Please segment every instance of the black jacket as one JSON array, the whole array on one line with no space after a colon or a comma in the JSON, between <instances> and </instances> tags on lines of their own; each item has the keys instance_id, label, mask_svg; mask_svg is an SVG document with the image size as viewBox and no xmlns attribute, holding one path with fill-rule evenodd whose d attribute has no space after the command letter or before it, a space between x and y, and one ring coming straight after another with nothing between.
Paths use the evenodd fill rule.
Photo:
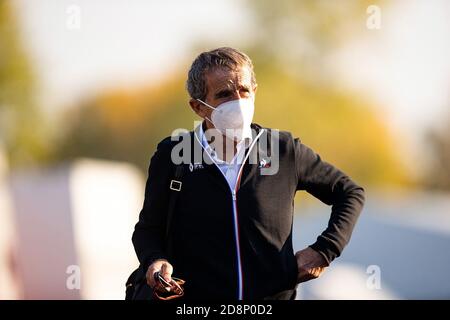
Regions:
<instances>
[{"instance_id":1,"label":"black jacket","mask_svg":"<svg viewBox=\"0 0 450 320\"><path fill-rule=\"evenodd\" d=\"M160 142L150 162L143 206L133 234L133 243L140 262L145 270L157 258L166 258L174 267L173 275L185 280L185 299L263 299L270 296L276 299L287 299L296 292L297 266L292 243L292 228L295 192L299 190L305 190L332 208L328 226L311 247L323 255L328 263L340 255L348 241L364 203L364 190L341 171L321 159L319 155L295 138L289 132L279 131L279 167L277 173L272 175L262 175L261 167L270 166L270 152L275 131L252 123L254 145L246 150L249 156L243 166L239 185L235 197L221 171L212 163L201 159L201 165L194 168L189 164L197 162L192 153L185 165L187 170L183 180L171 224L169 241L165 241L165 235L169 196L171 192L169 186L173 169L171 158L172 149L178 142L168 137ZM192 150L202 149L197 130L184 135L182 139L188 139ZM166 245L170 241L170 251Z\"/></svg>"}]
</instances>

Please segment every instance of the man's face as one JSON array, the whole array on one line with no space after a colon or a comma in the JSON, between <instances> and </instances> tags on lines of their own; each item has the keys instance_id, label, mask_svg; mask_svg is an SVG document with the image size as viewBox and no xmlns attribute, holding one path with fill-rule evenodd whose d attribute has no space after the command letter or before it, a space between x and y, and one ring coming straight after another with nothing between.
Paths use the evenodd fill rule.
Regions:
<instances>
[{"instance_id":1,"label":"man's face","mask_svg":"<svg viewBox=\"0 0 450 320\"><path fill-rule=\"evenodd\" d=\"M234 100L249 98L256 93L256 86L252 86L251 75L251 70L247 67L242 67L236 70L228 70L224 68L218 68L206 74L207 95L205 101L207 103L213 107L216 107L222 103ZM191 99L190 104L193 110L202 118L208 117L207 118L211 119L211 114L213 110L204 105L197 100ZM208 120L206 124L208 128L212 127L212 124Z\"/></svg>"}]
</instances>

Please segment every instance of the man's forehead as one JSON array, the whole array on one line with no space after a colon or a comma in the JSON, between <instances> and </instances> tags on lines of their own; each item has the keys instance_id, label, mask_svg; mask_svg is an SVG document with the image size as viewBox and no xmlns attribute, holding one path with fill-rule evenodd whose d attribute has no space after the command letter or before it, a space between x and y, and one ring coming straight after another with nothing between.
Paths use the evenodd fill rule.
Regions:
<instances>
[{"instance_id":1,"label":"man's forehead","mask_svg":"<svg viewBox=\"0 0 450 320\"><path fill-rule=\"evenodd\" d=\"M206 77L209 88L213 90L222 87L233 87L238 85L241 86L251 86L251 72L248 67L241 67L235 70L230 70L223 68L217 68L207 73Z\"/></svg>"}]
</instances>

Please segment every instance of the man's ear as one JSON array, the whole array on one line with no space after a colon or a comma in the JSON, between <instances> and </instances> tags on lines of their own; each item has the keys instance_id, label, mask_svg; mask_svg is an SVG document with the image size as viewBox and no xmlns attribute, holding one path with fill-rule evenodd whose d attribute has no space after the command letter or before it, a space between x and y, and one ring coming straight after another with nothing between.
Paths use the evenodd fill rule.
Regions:
<instances>
[{"instance_id":1,"label":"man's ear","mask_svg":"<svg viewBox=\"0 0 450 320\"><path fill-rule=\"evenodd\" d=\"M253 96L254 102L256 99L256 94L258 85L256 83L253 88Z\"/></svg>"},{"instance_id":2,"label":"man's ear","mask_svg":"<svg viewBox=\"0 0 450 320\"><path fill-rule=\"evenodd\" d=\"M202 109L201 104L198 100L191 98L189 101L189 105L190 105L192 109L199 117L204 118L205 114L204 113L203 107Z\"/></svg>"}]
</instances>

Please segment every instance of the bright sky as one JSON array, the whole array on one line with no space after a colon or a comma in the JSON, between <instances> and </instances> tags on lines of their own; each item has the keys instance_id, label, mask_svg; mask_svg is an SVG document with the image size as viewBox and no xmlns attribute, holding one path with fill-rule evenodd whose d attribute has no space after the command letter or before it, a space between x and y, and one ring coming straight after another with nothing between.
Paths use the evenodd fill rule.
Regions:
<instances>
[{"instance_id":1,"label":"bright sky","mask_svg":"<svg viewBox=\"0 0 450 320\"><path fill-rule=\"evenodd\" d=\"M239 0L221 0L217 1L199 0L186 1L182 0L160 1L138 0L129 1L125 0L42 0L38 1L18 0L19 12L27 43L42 81L43 100L52 107L61 107L90 92L94 92L100 87L131 85L138 83L156 82L162 77L187 64L194 58L185 54L202 39L213 39L214 44L223 45L230 41L239 44L244 38L241 28L245 26L244 12L240 9ZM76 29L77 15L80 27Z\"/></svg>"},{"instance_id":2,"label":"bright sky","mask_svg":"<svg viewBox=\"0 0 450 320\"><path fill-rule=\"evenodd\" d=\"M202 0L142 1L74 0L46 0L36 1L18 0L21 22L26 33L27 44L38 67L38 74L42 80L43 101L50 107L69 105L76 99L99 88L114 85L130 85L155 81L181 67L187 68L193 57L185 54L202 39L211 44L237 46L251 40L252 34L248 14L240 0L222 0L214 1ZM380 106L380 111L386 115L388 123L416 143L420 142L425 127L438 124L450 107L450 0L394 0L385 8L381 7L381 30L368 30L364 25L355 40L331 56L329 61L336 74L336 82L347 88L371 95ZM80 14L80 29L72 28L77 9Z\"/></svg>"}]
</instances>

